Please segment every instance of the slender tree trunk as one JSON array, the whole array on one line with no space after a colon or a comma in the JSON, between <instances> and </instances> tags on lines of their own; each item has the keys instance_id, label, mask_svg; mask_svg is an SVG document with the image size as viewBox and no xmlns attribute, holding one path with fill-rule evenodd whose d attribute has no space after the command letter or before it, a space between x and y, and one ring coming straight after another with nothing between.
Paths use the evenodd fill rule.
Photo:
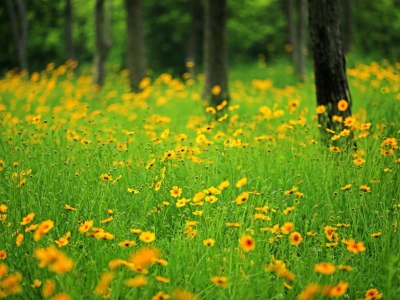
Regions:
<instances>
[{"instance_id":1,"label":"slender tree trunk","mask_svg":"<svg viewBox=\"0 0 400 300\"><path fill-rule=\"evenodd\" d=\"M344 52L347 53L350 51L351 46L353 42L353 15L352 0L343 0L344 14L344 27L343 46Z\"/></svg>"},{"instance_id":2,"label":"slender tree trunk","mask_svg":"<svg viewBox=\"0 0 400 300\"><path fill-rule=\"evenodd\" d=\"M200 9L201 5L199 0L188 0L190 15L190 19L191 17L190 23L189 34L187 42L186 66L192 78L195 78L196 73L197 57L197 53L199 37L200 15Z\"/></svg>"},{"instance_id":3,"label":"slender tree trunk","mask_svg":"<svg viewBox=\"0 0 400 300\"><path fill-rule=\"evenodd\" d=\"M296 22L295 5L294 0L285 0L283 3L285 10L287 22L287 26L288 40L289 44L291 47L291 51L292 59L294 67L296 73L299 72L299 43L298 36L296 28Z\"/></svg>"},{"instance_id":4,"label":"slender tree trunk","mask_svg":"<svg viewBox=\"0 0 400 300\"><path fill-rule=\"evenodd\" d=\"M299 69L298 69L301 81L304 82L306 78L306 62L307 40L307 0L300 0L299 26L298 55L298 63Z\"/></svg>"},{"instance_id":5,"label":"slender tree trunk","mask_svg":"<svg viewBox=\"0 0 400 300\"><path fill-rule=\"evenodd\" d=\"M128 68L130 72L130 85L132 90L136 92L140 91L140 83L142 79L146 77L146 64L145 47L143 23L142 14L142 0L125 0L125 6L127 14L127 60Z\"/></svg>"},{"instance_id":6,"label":"slender tree trunk","mask_svg":"<svg viewBox=\"0 0 400 300\"><path fill-rule=\"evenodd\" d=\"M95 45L94 68L93 83L102 86L105 78L105 65L108 54L112 44L111 28L112 18L112 7L110 3L105 16L104 9L104 4L105 0L96 0L95 9L95 35L96 33Z\"/></svg>"},{"instance_id":7,"label":"slender tree trunk","mask_svg":"<svg viewBox=\"0 0 400 300\"><path fill-rule=\"evenodd\" d=\"M14 42L17 51L19 66L20 70L24 70L28 71L27 47L28 31L28 24L26 3L25 0L16 0L14 1L10 0L6 0L7 7L10 18ZM14 7L14 2L16 3L16 7Z\"/></svg>"},{"instance_id":8,"label":"slender tree trunk","mask_svg":"<svg viewBox=\"0 0 400 300\"><path fill-rule=\"evenodd\" d=\"M347 80L344 54L343 53L339 21L338 4L338 0L309 0L308 9L309 7L309 26L311 41L311 47L314 64L315 82L316 88L317 104L326 106L327 115L319 113L319 122L323 127L336 128L339 123L331 121L334 115L345 118L351 115L351 98ZM344 111L338 110L338 102L343 99L349 103L348 108Z\"/></svg>"},{"instance_id":9,"label":"slender tree trunk","mask_svg":"<svg viewBox=\"0 0 400 300\"><path fill-rule=\"evenodd\" d=\"M227 0L206 0L205 4L204 45L205 84L203 95L204 98L210 100L210 102L213 106L217 106L224 100L229 101L229 96L227 74L228 67L227 58L226 26L227 18ZM219 88L214 87L219 86Z\"/></svg>"},{"instance_id":10,"label":"slender tree trunk","mask_svg":"<svg viewBox=\"0 0 400 300\"><path fill-rule=\"evenodd\" d=\"M65 16L65 31L66 43L67 53L68 59L73 60L75 61L76 59L75 49L73 41L73 13L71 0L66 0L65 11L64 10Z\"/></svg>"}]
</instances>

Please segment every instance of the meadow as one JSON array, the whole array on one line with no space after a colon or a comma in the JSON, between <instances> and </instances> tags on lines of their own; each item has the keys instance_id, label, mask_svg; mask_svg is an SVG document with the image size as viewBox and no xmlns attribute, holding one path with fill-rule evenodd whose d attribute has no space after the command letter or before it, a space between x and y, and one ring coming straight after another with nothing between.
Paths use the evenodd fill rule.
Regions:
<instances>
[{"instance_id":1,"label":"meadow","mask_svg":"<svg viewBox=\"0 0 400 300\"><path fill-rule=\"evenodd\" d=\"M8 73L0 83L0 298L19 299L187 299L400 299L399 177L400 157L398 148L400 99L400 64L392 65L384 61L355 65L347 71L353 100L353 116L349 119L335 119L346 128L339 132L318 127L317 114L325 111L315 105L315 88L311 77L303 84L296 83L291 67L284 65L271 66L263 64L233 69L230 74L230 102L212 108L201 96L203 76L175 78L168 74L151 75L142 82L143 92L136 94L129 92L127 72L115 66L102 89L93 86L90 72L74 75L72 62L61 66L49 64L45 70L31 75ZM356 143L342 143L351 136Z\"/></svg>"}]
</instances>

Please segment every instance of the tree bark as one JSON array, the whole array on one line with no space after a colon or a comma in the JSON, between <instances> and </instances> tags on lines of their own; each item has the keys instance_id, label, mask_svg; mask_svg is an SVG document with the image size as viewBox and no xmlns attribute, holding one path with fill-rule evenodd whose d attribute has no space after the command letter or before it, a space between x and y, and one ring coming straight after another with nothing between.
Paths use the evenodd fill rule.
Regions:
<instances>
[{"instance_id":1,"label":"tree bark","mask_svg":"<svg viewBox=\"0 0 400 300\"><path fill-rule=\"evenodd\" d=\"M19 65L20 70L24 70L28 71L27 47L28 31L28 27L27 10L25 0L15 0L16 6L14 8L14 1L10 0L6 0L7 7L10 18L11 25L15 47L16 47ZM19 15L19 20L17 19Z\"/></svg>"},{"instance_id":2,"label":"tree bark","mask_svg":"<svg viewBox=\"0 0 400 300\"><path fill-rule=\"evenodd\" d=\"M197 59L197 53L199 37L200 15L200 9L201 5L199 0L188 0L190 16L190 23L189 34L187 42L186 61L186 65L187 69L191 76L191 78L195 79L196 73L196 66L198 62Z\"/></svg>"},{"instance_id":3,"label":"tree bark","mask_svg":"<svg viewBox=\"0 0 400 300\"><path fill-rule=\"evenodd\" d=\"M338 0L309 0L308 9L309 7L309 26L311 41L311 48L314 65L317 104L326 106L327 116L324 114L319 114L319 122L323 127L336 128L339 123L331 121L334 115L345 118L351 115L351 98L347 80L344 54L343 53L339 21L338 4ZM343 99L349 103L348 108L344 111L338 110L338 102Z\"/></svg>"},{"instance_id":4,"label":"tree bark","mask_svg":"<svg viewBox=\"0 0 400 300\"><path fill-rule=\"evenodd\" d=\"M93 83L102 86L104 82L105 76L105 65L108 54L112 44L111 26L112 20L112 7L111 3L107 9L107 15L104 14L104 4L105 0L96 0L95 9L95 45L94 68Z\"/></svg>"},{"instance_id":5,"label":"tree bark","mask_svg":"<svg viewBox=\"0 0 400 300\"><path fill-rule=\"evenodd\" d=\"M76 61L75 46L74 48L73 37L73 10L71 0L66 0L65 11L64 10L65 16L65 31L66 43L67 53L68 59Z\"/></svg>"},{"instance_id":6,"label":"tree bark","mask_svg":"<svg viewBox=\"0 0 400 300\"><path fill-rule=\"evenodd\" d=\"M204 98L211 101L210 102L213 106L217 106L224 100L229 101L229 97L227 73L228 66L227 59L226 23L227 21L227 0L206 0L205 5L204 41L204 54L205 76L205 83L203 95ZM220 86L220 92L216 94L216 89L212 88L216 86Z\"/></svg>"},{"instance_id":7,"label":"tree bark","mask_svg":"<svg viewBox=\"0 0 400 300\"><path fill-rule=\"evenodd\" d=\"M307 40L307 0L300 0L299 26L298 53L298 66L299 66L298 70L300 77L301 82L304 82L306 78L306 62Z\"/></svg>"},{"instance_id":8,"label":"tree bark","mask_svg":"<svg viewBox=\"0 0 400 300\"><path fill-rule=\"evenodd\" d=\"M351 46L353 42L353 17L352 0L343 0L344 14L344 29L343 46L344 52L347 53L350 51Z\"/></svg>"},{"instance_id":9,"label":"tree bark","mask_svg":"<svg viewBox=\"0 0 400 300\"><path fill-rule=\"evenodd\" d=\"M127 14L127 62L128 68L130 72L130 84L132 91L136 92L140 91L140 83L142 79L146 77L146 62L145 47L143 23L142 14L142 0L125 0L125 6Z\"/></svg>"}]
</instances>

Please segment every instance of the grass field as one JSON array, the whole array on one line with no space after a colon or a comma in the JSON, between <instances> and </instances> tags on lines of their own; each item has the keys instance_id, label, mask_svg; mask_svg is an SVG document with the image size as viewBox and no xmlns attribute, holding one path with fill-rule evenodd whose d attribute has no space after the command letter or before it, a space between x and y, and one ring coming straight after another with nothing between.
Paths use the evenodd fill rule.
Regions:
<instances>
[{"instance_id":1,"label":"grass field","mask_svg":"<svg viewBox=\"0 0 400 300\"><path fill-rule=\"evenodd\" d=\"M322 142L317 120L313 79L298 85L289 66L260 66L232 69L230 82L231 102L212 109L200 98L204 79L175 79L166 73L142 82L144 89L141 94L129 93L127 73L115 67L101 91L92 86L90 75L75 77L67 67L48 65L45 71L33 74L28 78L10 73L0 81L0 295L12 299L94 299L103 297L113 299L302 299L340 297L344 299L400 299L400 252L399 222L400 200L399 179L400 157L398 148L400 99L400 65L393 66L384 62L358 66L348 71L353 101L353 118L344 120L346 131L323 133L329 136L329 146ZM353 135L358 148L351 147L342 141Z\"/></svg>"}]
</instances>

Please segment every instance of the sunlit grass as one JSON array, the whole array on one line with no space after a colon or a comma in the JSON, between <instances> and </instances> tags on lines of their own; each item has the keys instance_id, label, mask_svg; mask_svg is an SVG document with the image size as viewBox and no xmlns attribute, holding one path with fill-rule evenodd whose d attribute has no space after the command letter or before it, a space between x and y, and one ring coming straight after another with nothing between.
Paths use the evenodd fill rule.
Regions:
<instances>
[{"instance_id":1,"label":"sunlit grass","mask_svg":"<svg viewBox=\"0 0 400 300\"><path fill-rule=\"evenodd\" d=\"M0 297L35 299L43 296L61 299L118 298L147 299L278 299L309 299L313 296L358 299L394 299L400 294L400 271L398 230L400 199L398 171L400 166L397 141L400 128L397 112L400 108L400 80L397 67L374 63L349 70L354 115L351 120L343 120L356 139L357 148L341 142L350 132L329 132L329 146L321 142L312 78L304 84L295 85L290 67L275 68L262 65L231 71L231 103L212 108L201 97L203 78L175 79L166 74L142 82L143 93L135 94L129 92L127 72L115 69L101 90L91 85L90 75L75 77L67 66L49 66L41 73L34 73L28 78L10 73L0 81L0 122L1 126L0 181L1 240L0 247Z\"/></svg>"}]
</instances>

